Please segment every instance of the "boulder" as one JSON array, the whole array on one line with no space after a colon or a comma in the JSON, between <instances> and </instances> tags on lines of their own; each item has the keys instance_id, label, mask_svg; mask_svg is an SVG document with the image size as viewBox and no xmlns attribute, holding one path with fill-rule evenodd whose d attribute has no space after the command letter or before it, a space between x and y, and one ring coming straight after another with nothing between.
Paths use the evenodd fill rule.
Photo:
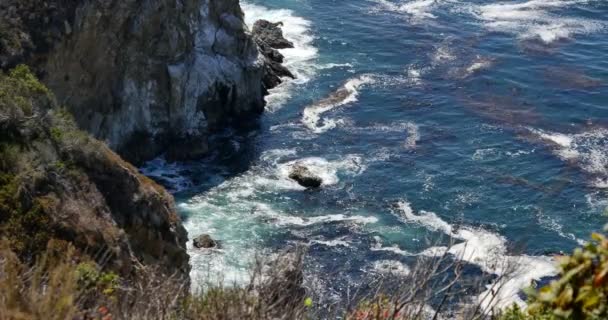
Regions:
<instances>
[{"instance_id":1,"label":"boulder","mask_svg":"<svg viewBox=\"0 0 608 320\"><path fill-rule=\"evenodd\" d=\"M293 166L290 172L289 178L296 181L302 186L308 188L318 188L322 185L323 181L320 177L315 175L306 167L298 164Z\"/></svg>"},{"instance_id":2,"label":"boulder","mask_svg":"<svg viewBox=\"0 0 608 320\"><path fill-rule=\"evenodd\" d=\"M217 247L217 242L210 237L209 235L205 234L203 234L193 240L193 243L194 247L199 248L205 248L205 249Z\"/></svg>"}]
</instances>

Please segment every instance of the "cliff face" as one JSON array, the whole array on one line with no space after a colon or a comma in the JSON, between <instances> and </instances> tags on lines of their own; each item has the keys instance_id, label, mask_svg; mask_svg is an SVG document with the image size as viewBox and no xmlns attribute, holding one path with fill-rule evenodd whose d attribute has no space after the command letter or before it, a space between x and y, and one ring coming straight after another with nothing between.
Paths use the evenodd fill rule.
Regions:
<instances>
[{"instance_id":1,"label":"cliff face","mask_svg":"<svg viewBox=\"0 0 608 320\"><path fill-rule=\"evenodd\" d=\"M240 124L255 121L253 115L262 112L264 90L262 83L264 61L246 28L238 0L46 0L5 0L0 5L0 33L11 35L0 41L0 64L4 69L24 61L32 66L58 98L60 104L68 107L80 127L102 140L129 160L138 162L153 157L164 151L171 157L178 158L202 155L206 150L206 138L209 132L222 127L237 119Z\"/></svg>"},{"instance_id":2,"label":"cliff face","mask_svg":"<svg viewBox=\"0 0 608 320\"><path fill-rule=\"evenodd\" d=\"M187 235L175 211L173 199L163 188L138 173L137 169L124 161L105 145L77 129L69 113L59 109L51 93L24 67L19 67L7 75L0 72L0 235L7 240L14 251L24 258L32 258L45 249L50 240L66 241L76 246L81 254L102 260L106 267L117 271L126 277L133 275L139 263L157 266L166 274L176 274L186 279L189 272L188 256L186 250Z\"/></svg>"}]
</instances>

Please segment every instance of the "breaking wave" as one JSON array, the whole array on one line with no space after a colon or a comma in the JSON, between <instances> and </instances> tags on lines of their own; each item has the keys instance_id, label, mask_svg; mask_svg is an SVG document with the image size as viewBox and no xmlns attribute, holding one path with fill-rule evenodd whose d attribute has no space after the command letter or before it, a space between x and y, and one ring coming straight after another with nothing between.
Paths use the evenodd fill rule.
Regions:
<instances>
[{"instance_id":1,"label":"breaking wave","mask_svg":"<svg viewBox=\"0 0 608 320\"><path fill-rule=\"evenodd\" d=\"M264 19L273 22L283 22L282 30L285 38L294 44L294 48L283 49L279 50L285 57L283 65L289 69L297 78L293 80L286 78L284 83L275 88L270 90L269 94L266 98L267 106L267 110L272 111L279 109L284 103L292 97L292 92L297 86L309 82L315 75L317 70L316 59L318 56L318 49L313 45L314 37L311 31L312 25L310 21L296 15L293 11L285 9L271 9L258 5L245 2L241 2L241 6L245 14L245 21L247 25L253 26L256 21L260 19Z\"/></svg>"},{"instance_id":2,"label":"breaking wave","mask_svg":"<svg viewBox=\"0 0 608 320\"><path fill-rule=\"evenodd\" d=\"M421 211L416 215L408 202L400 201L398 206L403 222L419 224L433 231L441 232L454 239L463 241L448 247L433 247L425 250L420 254L432 256L442 255L447 252L457 259L479 266L484 272L499 276L497 282L487 285L487 290L476 298L484 310L490 310L495 307L500 308L508 307L514 303L523 306L524 302L519 295L520 290L530 285L533 280L538 280L544 277L556 275L557 271L556 267L551 258L542 256L530 256L526 255L512 256L507 253L506 239L501 236L479 228L461 227L457 229L432 212ZM501 288L496 293L495 288Z\"/></svg>"},{"instance_id":3,"label":"breaking wave","mask_svg":"<svg viewBox=\"0 0 608 320\"><path fill-rule=\"evenodd\" d=\"M537 129L529 128L529 130L544 142L548 144L552 147L555 154L561 159L569 163L573 163L592 177L591 185L597 188L608 188L608 130L604 128L599 128L575 134L566 134L554 132L550 132Z\"/></svg>"},{"instance_id":4,"label":"breaking wave","mask_svg":"<svg viewBox=\"0 0 608 320\"><path fill-rule=\"evenodd\" d=\"M349 80L345 84L325 98L311 105L306 107L303 113L302 121L305 126L317 134L325 132L336 127L341 121L329 118L323 119L322 124L319 123L323 114L337 107L345 105L357 101L360 87L366 84L373 83L375 79L369 75L363 75Z\"/></svg>"}]
</instances>

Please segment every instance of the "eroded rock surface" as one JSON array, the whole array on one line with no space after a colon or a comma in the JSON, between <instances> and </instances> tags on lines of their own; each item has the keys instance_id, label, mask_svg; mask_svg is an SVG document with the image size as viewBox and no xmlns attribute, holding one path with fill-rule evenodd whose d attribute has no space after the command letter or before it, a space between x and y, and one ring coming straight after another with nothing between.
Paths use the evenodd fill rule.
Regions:
<instances>
[{"instance_id":1,"label":"eroded rock surface","mask_svg":"<svg viewBox=\"0 0 608 320\"><path fill-rule=\"evenodd\" d=\"M76 247L80 254L95 259L106 268L114 270L127 278L133 276L141 265L156 267L162 273L188 279L190 267L186 248L187 234L176 211L173 197L153 181L140 174L136 168L124 161L104 144L77 129L70 114L59 108L52 94L22 66L6 75L0 71L0 166L0 233L14 251L27 260L32 259L45 250L49 242L67 242Z\"/></svg>"},{"instance_id":2,"label":"eroded rock surface","mask_svg":"<svg viewBox=\"0 0 608 320\"><path fill-rule=\"evenodd\" d=\"M284 62L284 56L277 50L295 47L293 43L284 38L281 28L283 23L279 22L273 23L266 20L258 20L254 25L252 31L255 40L265 60L263 82L266 89L271 89L282 83L282 78L288 77L294 79L295 77L286 67L281 64Z\"/></svg>"},{"instance_id":3,"label":"eroded rock surface","mask_svg":"<svg viewBox=\"0 0 608 320\"><path fill-rule=\"evenodd\" d=\"M118 1L96 0L3 0L0 4L0 65L5 70L19 63L29 64L56 95L60 103L68 107L80 127L102 140L129 160L137 162L151 158L165 151L170 147L185 140L201 144L192 148L199 152L205 148L209 133L235 123L239 125L255 122L257 114L263 111L265 90L262 83L265 60L246 27L238 0L126 0Z\"/></svg>"}]
</instances>

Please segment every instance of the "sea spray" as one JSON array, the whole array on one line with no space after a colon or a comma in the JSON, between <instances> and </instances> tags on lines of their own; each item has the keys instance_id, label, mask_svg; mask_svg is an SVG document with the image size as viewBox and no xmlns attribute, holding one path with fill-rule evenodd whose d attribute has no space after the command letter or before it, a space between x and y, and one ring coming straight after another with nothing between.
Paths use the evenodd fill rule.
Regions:
<instances>
[{"instance_id":1,"label":"sea spray","mask_svg":"<svg viewBox=\"0 0 608 320\"><path fill-rule=\"evenodd\" d=\"M339 120L329 118L323 119L323 124L319 123L323 114L337 107L356 102L359 94L359 89L364 85L374 82L374 78L370 75L364 75L350 79L338 89L330 94L329 96L305 108L302 119L303 124L315 133L322 133L334 128L338 125Z\"/></svg>"},{"instance_id":2,"label":"sea spray","mask_svg":"<svg viewBox=\"0 0 608 320\"><path fill-rule=\"evenodd\" d=\"M283 22L282 28L283 36L294 44L294 48L282 49L278 51L285 57L283 65L286 67L295 75L296 79L286 81L274 89L271 89L269 94L266 98L267 104L266 109L271 112L280 108L291 98L292 92L297 86L308 82L316 75L316 59L318 56L318 49L313 45L314 37L311 31L311 22L304 18L297 16L293 11L285 9L271 9L244 1L240 4L245 14L245 21L248 26L252 27L257 20L264 19L273 22Z\"/></svg>"},{"instance_id":3,"label":"sea spray","mask_svg":"<svg viewBox=\"0 0 608 320\"><path fill-rule=\"evenodd\" d=\"M557 269L555 263L550 257L521 255L517 256L509 256L506 245L506 240L501 236L479 228L459 227L454 227L434 213L425 211L415 214L409 203L401 200L397 205L405 223L416 223L426 227L431 230L443 232L449 237L463 241L448 247L432 247L423 251L422 255L439 256L448 253L458 259L478 266L485 272L499 276L498 282L489 284L486 291L480 294L477 299L482 309L488 312L495 308L505 308L515 303L521 306L526 305L519 295L520 290L530 285L533 280L538 280L544 277L557 275Z\"/></svg>"}]
</instances>

